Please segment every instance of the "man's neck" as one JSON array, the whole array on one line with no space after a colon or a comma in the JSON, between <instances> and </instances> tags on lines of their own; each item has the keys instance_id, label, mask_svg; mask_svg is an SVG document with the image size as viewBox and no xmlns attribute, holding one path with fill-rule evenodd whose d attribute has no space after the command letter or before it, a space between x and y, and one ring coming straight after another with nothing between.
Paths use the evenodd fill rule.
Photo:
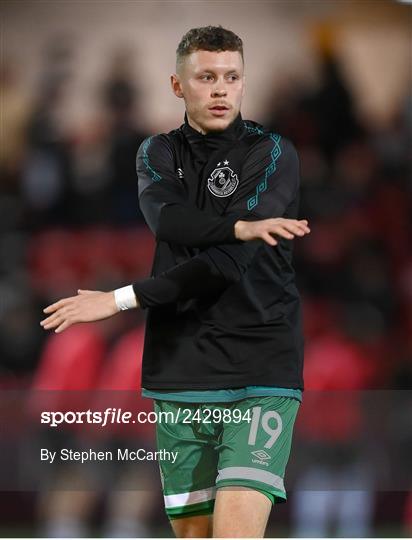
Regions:
<instances>
[{"instance_id":1,"label":"man's neck","mask_svg":"<svg viewBox=\"0 0 412 540\"><path fill-rule=\"evenodd\" d=\"M206 135L209 133L222 133L228 129L233 123L236 119L236 118L231 121L225 128L226 129L215 131L217 130L206 130L204 129L195 122L186 112L186 116L189 126L195 130L202 135Z\"/></svg>"},{"instance_id":2,"label":"man's neck","mask_svg":"<svg viewBox=\"0 0 412 540\"><path fill-rule=\"evenodd\" d=\"M190 116L186 113L188 123L190 126L191 127L203 135L206 135L208 132L203 129L192 120Z\"/></svg>"}]
</instances>

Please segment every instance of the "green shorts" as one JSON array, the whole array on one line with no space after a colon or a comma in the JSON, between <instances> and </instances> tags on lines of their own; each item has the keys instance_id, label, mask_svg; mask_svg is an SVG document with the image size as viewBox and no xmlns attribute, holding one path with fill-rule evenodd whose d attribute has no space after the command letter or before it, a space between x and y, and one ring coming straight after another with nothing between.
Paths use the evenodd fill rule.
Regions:
<instances>
[{"instance_id":1,"label":"green shorts","mask_svg":"<svg viewBox=\"0 0 412 540\"><path fill-rule=\"evenodd\" d=\"M170 519L213 513L216 489L225 486L245 486L261 491L274 502L285 502L284 475L290 452L293 428L300 402L295 398L271 396L250 398L228 403L187 403L155 400L155 410L157 414L157 446L159 451L164 451L165 460L159 461L166 511Z\"/></svg>"}]
</instances>

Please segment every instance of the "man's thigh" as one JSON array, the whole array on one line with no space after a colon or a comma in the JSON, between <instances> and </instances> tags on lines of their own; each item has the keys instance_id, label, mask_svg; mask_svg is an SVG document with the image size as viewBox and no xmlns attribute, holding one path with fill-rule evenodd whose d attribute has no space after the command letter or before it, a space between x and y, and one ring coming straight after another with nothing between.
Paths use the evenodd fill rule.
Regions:
<instances>
[{"instance_id":1,"label":"man's thigh","mask_svg":"<svg viewBox=\"0 0 412 540\"><path fill-rule=\"evenodd\" d=\"M174 533L177 538L208 538L212 536L212 519L211 515L197 515L199 516L187 517L178 517L170 521Z\"/></svg>"},{"instance_id":2,"label":"man's thigh","mask_svg":"<svg viewBox=\"0 0 412 540\"><path fill-rule=\"evenodd\" d=\"M268 519L272 506L271 500L261 492L251 488L237 486L233 488L229 486L222 487L217 490L213 519L213 537L229 537L234 538L243 537L250 537L261 538L264 536Z\"/></svg>"}]
</instances>

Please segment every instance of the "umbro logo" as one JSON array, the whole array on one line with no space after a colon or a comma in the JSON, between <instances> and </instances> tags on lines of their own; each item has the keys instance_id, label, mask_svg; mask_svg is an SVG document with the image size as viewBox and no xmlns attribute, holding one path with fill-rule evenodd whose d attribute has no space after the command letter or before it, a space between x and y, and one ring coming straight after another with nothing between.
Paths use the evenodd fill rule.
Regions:
<instances>
[{"instance_id":1,"label":"umbro logo","mask_svg":"<svg viewBox=\"0 0 412 540\"><path fill-rule=\"evenodd\" d=\"M184 177L184 173L183 169L179 168L177 170L177 174L179 179L183 179Z\"/></svg>"},{"instance_id":2,"label":"umbro logo","mask_svg":"<svg viewBox=\"0 0 412 540\"><path fill-rule=\"evenodd\" d=\"M261 460L267 460L271 458L271 457L268 453L263 450L255 450L257 451L252 451L251 454L252 454L256 457Z\"/></svg>"}]
</instances>

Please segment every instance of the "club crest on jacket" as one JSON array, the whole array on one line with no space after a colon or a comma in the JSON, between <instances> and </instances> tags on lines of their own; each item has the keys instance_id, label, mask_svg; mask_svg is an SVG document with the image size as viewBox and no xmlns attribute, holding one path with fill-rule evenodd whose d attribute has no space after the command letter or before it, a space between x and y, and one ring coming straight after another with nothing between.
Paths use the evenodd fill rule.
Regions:
<instances>
[{"instance_id":1,"label":"club crest on jacket","mask_svg":"<svg viewBox=\"0 0 412 540\"><path fill-rule=\"evenodd\" d=\"M231 195L236 189L238 185L239 181L237 176L228 165L229 163L226 159L221 167L221 162L217 163L217 168L215 168L208 179L208 183L207 183L209 191L214 195L218 197L226 197Z\"/></svg>"}]
</instances>

